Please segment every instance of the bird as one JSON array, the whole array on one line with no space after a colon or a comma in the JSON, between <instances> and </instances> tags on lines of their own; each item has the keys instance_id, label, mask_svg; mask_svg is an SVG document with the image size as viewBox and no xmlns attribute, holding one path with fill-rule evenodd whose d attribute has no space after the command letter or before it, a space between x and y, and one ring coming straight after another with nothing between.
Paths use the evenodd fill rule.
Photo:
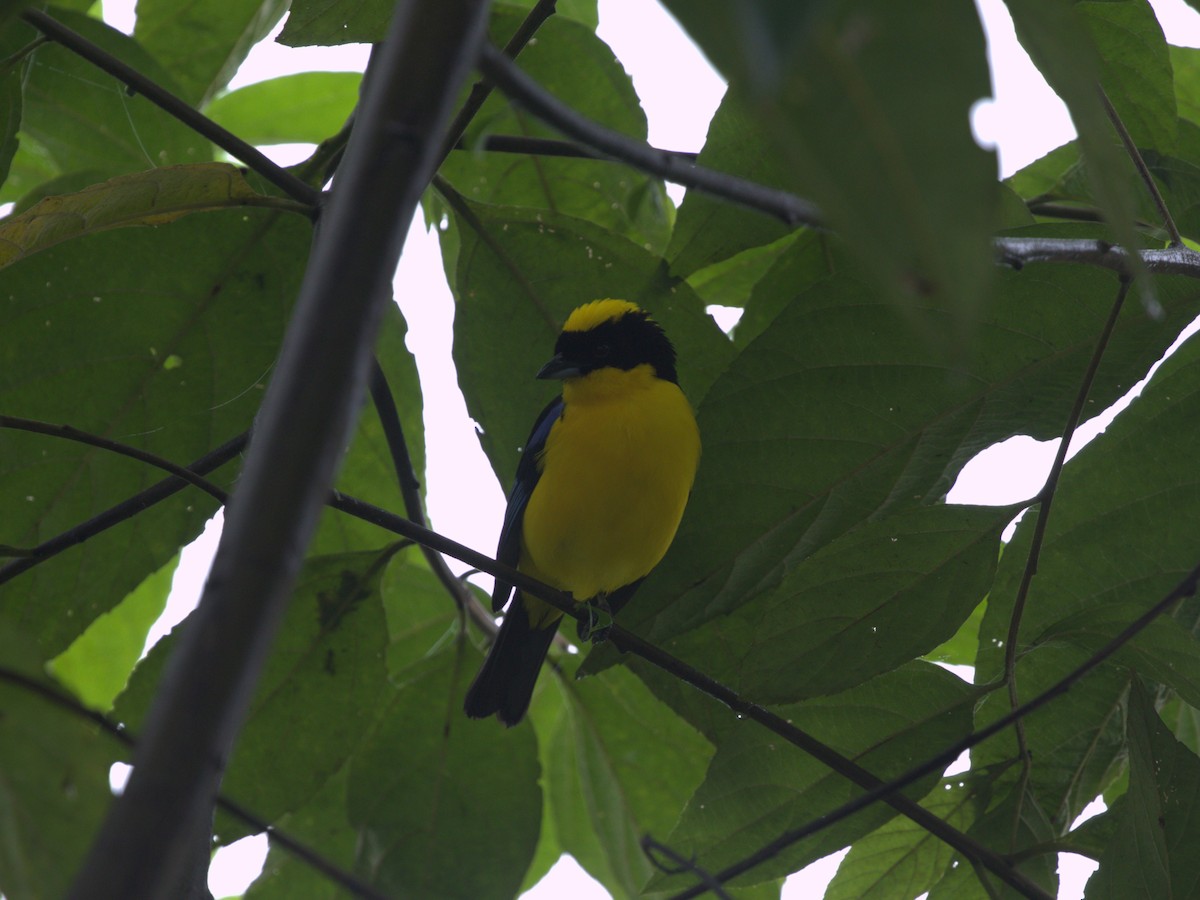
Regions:
<instances>
[{"instance_id":1,"label":"bird","mask_svg":"<svg viewBox=\"0 0 1200 900\"><path fill-rule=\"evenodd\" d=\"M615 614L663 557L676 535L700 461L701 441L694 413L678 383L675 349L659 323L635 303L617 299L600 299L580 305L565 319L551 358L536 374L537 379L560 379L563 390L539 415L524 446L509 496L497 551L497 560L571 595L576 602L590 602ZM490 651L465 697L466 716L480 720L495 715L508 727L519 723L528 709L540 670L561 620L563 612L498 580L491 597L494 613L509 605Z\"/></svg>"}]
</instances>

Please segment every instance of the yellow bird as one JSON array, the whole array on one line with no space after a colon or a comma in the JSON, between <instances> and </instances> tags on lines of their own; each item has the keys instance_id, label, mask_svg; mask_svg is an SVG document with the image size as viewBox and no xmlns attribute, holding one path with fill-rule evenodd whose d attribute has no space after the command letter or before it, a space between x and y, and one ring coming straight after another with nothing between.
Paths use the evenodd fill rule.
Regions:
<instances>
[{"instance_id":1,"label":"yellow bird","mask_svg":"<svg viewBox=\"0 0 1200 900\"><path fill-rule=\"evenodd\" d=\"M700 457L700 438L692 410L677 382L674 349L660 325L634 303L606 298L579 306L567 319L556 344L554 357L536 374L538 378L563 380L562 393L538 416L523 452L510 494L496 558L585 602L595 600L616 612L666 553L680 523ZM474 719L496 714L508 726L518 723L527 710L540 669L563 615L555 608L517 591L483 666L466 695L465 712ZM499 612L513 593L512 587L497 580L492 608Z\"/></svg>"}]
</instances>

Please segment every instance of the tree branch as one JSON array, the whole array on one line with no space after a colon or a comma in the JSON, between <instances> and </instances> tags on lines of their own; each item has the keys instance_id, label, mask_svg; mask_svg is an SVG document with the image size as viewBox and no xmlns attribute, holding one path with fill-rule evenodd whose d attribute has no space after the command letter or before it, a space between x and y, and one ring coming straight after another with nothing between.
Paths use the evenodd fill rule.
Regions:
<instances>
[{"instance_id":1,"label":"tree branch","mask_svg":"<svg viewBox=\"0 0 1200 900\"><path fill-rule=\"evenodd\" d=\"M1130 252L1123 248L1101 240L1039 237L997 237L993 243L999 263L1018 269L1028 264L1038 262L1085 264L1112 270L1124 275L1132 275ZM1200 279L1200 254L1185 247L1142 250L1135 252L1149 273L1181 275Z\"/></svg>"},{"instance_id":2,"label":"tree branch","mask_svg":"<svg viewBox=\"0 0 1200 900\"><path fill-rule=\"evenodd\" d=\"M212 806L224 765L243 720L260 671L349 434L365 383L371 346L384 305L390 298L390 280L413 212L432 171L450 107L484 36L487 0L403 0L398 4L386 41L375 50L365 76L361 112L328 204L282 350L255 426L255 432L196 617L173 654L150 709L127 789L113 804L69 895L75 900L171 897L186 863L180 837Z\"/></svg>"},{"instance_id":3,"label":"tree branch","mask_svg":"<svg viewBox=\"0 0 1200 900\"><path fill-rule=\"evenodd\" d=\"M60 44L118 80L249 167L293 198L314 208L320 203L321 193L267 157L263 153L195 110L192 106L41 10L30 8L21 13L22 19L50 39Z\"/></svg>"},{"instance_id":4,"label":"tree branch","mask_svg":"<svg viewBox=\"0 0 1200 900\"><path fill-rule=\"evenodd\" d=\"M481 62L482 71L505 93L543 121L573 139L581 142L605 155L632 165L642 171L772 215L793 226L824 227L820 212L813 203L786 192L772 189L739 177L707 169L686 161L674 154L654 149L645 143L606 128L580 115L540 87L501 52L490 46L484 46Z\"/></svg>"},{"instance_id":5,"label":"tree branch","mask_svg":"<svg viewBox=\"0 0 1200 900\"><path fill-rule=\"evenodd\" d=\"M30 550L28 554L0 568L0 586L26 571L71 547L75 546L120 523L186 488L192 479L171 477L161 481L86 521L43 542ZM188 470L195 475L205 475L224 465L242 452L249 439L248 431L233 438L189 465ZM64 438L71 435L59 434Z\"/></svg>"}]
</instances>

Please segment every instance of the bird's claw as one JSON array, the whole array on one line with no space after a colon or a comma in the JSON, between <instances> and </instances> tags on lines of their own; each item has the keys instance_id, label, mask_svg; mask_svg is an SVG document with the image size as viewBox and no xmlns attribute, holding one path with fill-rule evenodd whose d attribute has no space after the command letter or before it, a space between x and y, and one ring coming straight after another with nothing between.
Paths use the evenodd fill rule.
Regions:
<instances>
[{"instance_id":1,"label":"bird's claw","mask_svg":"<svg viewBox=\"0 0 1200 900\"><path fill-rule=\"evenodd\" d=\"M605 597L600 596L585 604L586 611L584 617L578 620L577 632L580 642L590 642L597 644L606 641L614 623L612 614Z\"/></svg>"}]
</instances>

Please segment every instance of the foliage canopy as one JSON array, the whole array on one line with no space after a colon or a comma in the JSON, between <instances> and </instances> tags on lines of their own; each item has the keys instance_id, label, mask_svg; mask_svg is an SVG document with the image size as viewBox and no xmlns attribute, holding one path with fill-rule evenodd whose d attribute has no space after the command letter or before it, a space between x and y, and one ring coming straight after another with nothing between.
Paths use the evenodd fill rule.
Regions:
<instances>
[{"instance_id":1,"label":"foliage canopy","mask_svg":"<svg viewBox=\"0 0 1200 900\"><path fill-rule=\"evenodd\" d=\"M422 201L439 234L456 307L454 356L461 387L497 476L506 484L547 387L532 379L568 310L593 297L626 297L651 310L674 339L705 442L702 466L678 540L619 622L884 779L899 776L1053 686L1181 584L1181 598L1051 703L974 748L968 773L918 777L904 793L1053 896L1059 851L1098 859L1089 898L1192 896L1200 879L1200 821L1188 814L1200 777L1200 601L1191 596L1200 559L1200 498L1194 460L1200 417L1200 346L1193 337L1156 365L1200 312L1200 263L1186 253L1170 273L1140 265L1127 303L1112 268L1095 264L1111 247L1162 249L1173 237L1105 110L1123 121L1187 247L1200 238L1200 51L1169 46L1147 0L1006 0L1024 47L1070 109L1080 136L1003 182L968 130L969 107L990 92L982 29L971 3L662 1L731 83L697 162L816 202L827 227L796 226L692 189L676 209L657 178L611 160L495 150L495 138L556 139L560 133L497 91L477 111ZM19 4L0 4L0 202L16 204L0 225L0 827L0 890L11 899L63 896L109 804L108 769L130 751L93 722L29 689L50 684L137 734L176 636L137 661L182 547L197 536L220 502L190 485L121 520L82 527L165 478L153 464L73 439L83 432L185 466L251 427L303 274L312 232L308 206L256 172L231 166L213 143L59 43L41 40ZM505 898L532 884L569 852L615 896L670 896L696 882L695 872L660 872L639 846L646 834L715 873L862 792L842 775L641 659L601 646L545 669L529 720L510 730L461 716L461 697L486 645L418 550L378 527L330 508L323 518L224 781L225 794L389 896ZM252 144L320 143L294 174L318 187L331 175L359 89L359 76L311 71L228 92L236 68L289 9L282 0L141 0L132 37L104 26L86 0L65 0L49 14ZM732 897L775 897L786 874L850 844L827 896L945 900L1013 889L889 806L879 803L791 844L730 883ZM520 68L579 114L642 141L647 121L622 64L596 35L595 0L562 0L519 57ZM1141 394L1037 496L1016 507L968 507L944 501L964 465L983 449L1019 434L1052 441L1138 386ZM292 46L381 40L392 3L294 0L279 41ZM394 512L405 509L380 411L366 405L336 488ZM377 348L419 480L424 466L421 389L398 311L389 309ZM274 847L249 899L347 896L306 863ZM1078 253L1022 265L996 241L1067 238ZM491 39L502 47L535 4L504 1L491 10ZM218 489L233 489L240 469L235 451L204 471ZM224 844L248 833L244 821L219 812L214 836ZM728 336L704 310L711 304L744 310ZM1109 810L1076 829L1079 812L1099 795ZM975 666L974 685L934 663ZM1001 533L1028 506L1010 544Z\"/></svg>"}]
</instances>

